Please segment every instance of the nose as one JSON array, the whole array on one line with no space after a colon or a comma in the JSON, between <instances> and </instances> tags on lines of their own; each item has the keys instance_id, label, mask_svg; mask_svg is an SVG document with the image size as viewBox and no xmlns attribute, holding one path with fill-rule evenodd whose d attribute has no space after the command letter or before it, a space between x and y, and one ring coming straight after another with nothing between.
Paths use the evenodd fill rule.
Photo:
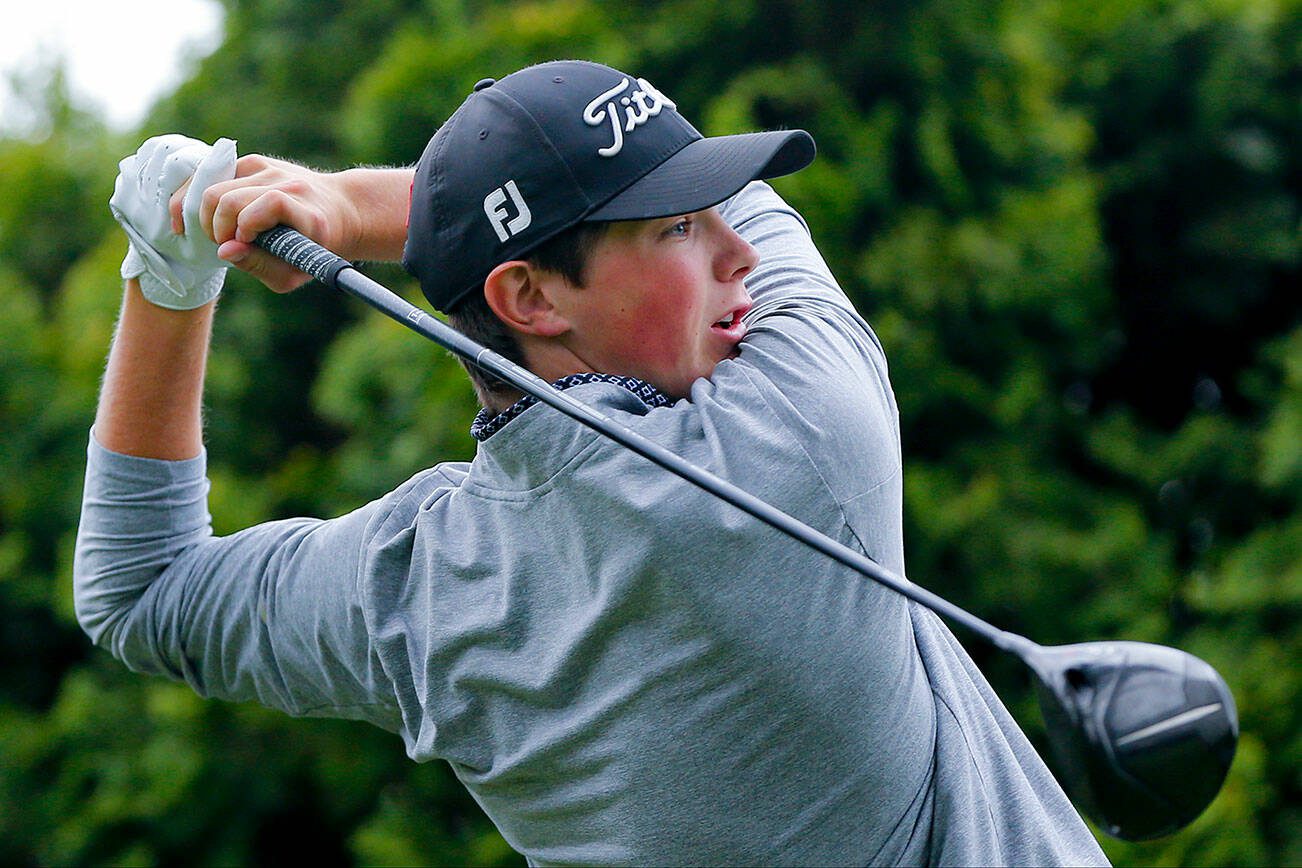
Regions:
<instances>
[{"instance_id":1,"label":"nose","mask_svg":"<svg viewBox=\"0 0 1302 868\"><path fill-rule=\"evenodd\" d=\"M717 278L725 283L742 280L755 268L759 260L759 253L720 217L718 221L724 242L716 259Z\"/></svg>"}]
</instances>

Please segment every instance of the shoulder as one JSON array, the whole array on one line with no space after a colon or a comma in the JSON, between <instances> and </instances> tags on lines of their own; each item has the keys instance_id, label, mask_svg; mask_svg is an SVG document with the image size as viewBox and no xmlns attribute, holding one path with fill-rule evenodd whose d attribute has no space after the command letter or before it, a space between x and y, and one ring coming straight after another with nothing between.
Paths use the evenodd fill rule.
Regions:
<instances>
[{"instance_id":1,"label":"shoulder","mask_svg":"<svg viewBox=\"0 0 1302 868\"><path fill-rule=\"evenodd\" d=\"M461 487L469 472L471 465L467 462L444 462L416 474L379 500L370 517L367 538L372 540L392 535L396 530L410 525L419 513Z\"/></svg>"}]
</instances>

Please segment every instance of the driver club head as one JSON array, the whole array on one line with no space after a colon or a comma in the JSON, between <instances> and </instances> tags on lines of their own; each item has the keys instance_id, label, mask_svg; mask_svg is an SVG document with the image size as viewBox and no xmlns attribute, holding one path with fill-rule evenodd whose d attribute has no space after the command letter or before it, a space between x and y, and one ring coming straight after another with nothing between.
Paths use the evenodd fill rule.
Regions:
<instances>
[{"instance_id":1,"label":"driver club head","mask_svg":"<svg viewBox=\"0 0 1302 868\"><path fill-rule=\"evenodd\" d=\"M1210 665L1187 652L1148 643L1103 641L1025 650L1020 655L1033 672L1050 744L1062 771L1063 783L1077 806L1111 836L1134 842L1174 833L1198 817L1220 790L1235 752L1239 729L1235 704L1226 683Z\"/></svg>"}]
</instances>

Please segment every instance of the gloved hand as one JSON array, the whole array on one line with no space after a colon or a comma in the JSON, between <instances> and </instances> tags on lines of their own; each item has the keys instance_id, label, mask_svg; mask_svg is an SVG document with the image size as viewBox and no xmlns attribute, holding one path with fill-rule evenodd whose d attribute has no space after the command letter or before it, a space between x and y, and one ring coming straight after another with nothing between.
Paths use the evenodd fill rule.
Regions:
<instances>
[{"instance_id":1,"label":"gloved hand","mask_svg":"<svg viewBox=\"0 0 1302 868\"><path fill-rule=\"evenodd\" d=\"M227 265L216 256L217 247L204 232L199 220L202 194L209 185L235 177L236 150L234 141L222 137L211 147L198 140L175 134L149 138L135 154L122 159L109 209L128 235L131 247L121 266L122 278L138 277L144 297L156 305L177 310L194 309L216 298L223 284ZM194 176L183 200L184 235L172 232L168 202L172 195L190 176Z\"/></svg>"}]
</instances>

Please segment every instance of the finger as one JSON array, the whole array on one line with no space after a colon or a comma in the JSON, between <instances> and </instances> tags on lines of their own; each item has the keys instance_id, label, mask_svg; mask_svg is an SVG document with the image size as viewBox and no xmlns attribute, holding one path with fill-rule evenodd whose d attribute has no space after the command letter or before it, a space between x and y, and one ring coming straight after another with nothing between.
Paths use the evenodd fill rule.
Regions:
<instances>
[{"instance_id":1,"label":"finger","mask_svg":"<svg viewBox=\"0 0 1302 868\"><path fill-rule=\"evenodd\" d=\"M227 241L218 248L218 256L243 271L253 276L273 290L280 293L290 292L313 279L308 275L290 266L283 261L252 245L237 241Z\"/></svg>"},{"instance_id":2,"label":"finger","mask_svg":"<svg viewBox=\"0 0 1302 868\"><path fill-rule=\"evenodd\" d=\"M248 154L238 158L236 162L236 178L246 178L257 174L279 165L289 165L282 161L259 154Z\"/></svg>"},{"instance_id":3,"label":"finger","mask_svg":"<svg viewBox=\"0 0 1302 868\"><path fill-rule=\"evenodd\" d=\"M213 240L218 244L230 239L230 235L223 236L218 234L215 218L215 213L222 199L234 191L242 190L251 191L260 191L262 187L251 184L249 180L244 178L237 178L231 181L219 182L211 185L202 194L200 210L200 222ZM257 193L245 193L240 203L245 204L253 199Z\"/></svg>"},{"instance_id":4,"label":"finger","mask_svg":"<svg viewBox=\"0 0 1302 868\"><path fill-rule=\"evenodd\" d=\"M210 149L206 144L199 143L170 150L160 150L161 159L156 169L160 204L176 190L184 181L192 176Z\"/></svg>"},{"instance_id":5,"label":"finger","mask_svg":"<svg viewBox=\"0 0 1302 868\"><path fill-rule=\"evenodd\" d=\"M237 223L243 211L260 198L266 196L270 191L267 187L241 186L229 187L223 184L218 184L204 193L204 209L208 214L214 240L219 244L236 239ZM211 210L207 208L209 201L213 202Z\"/></svg>"},{"instance_id":6,"label":"finger","mask_svg":"<svg viewBox=\"0 0 1302 868\"><path fill-rule=\"evenodd\" d=\"M235 177L231 180L212 184L204 192L200 209L200 219L203 226L210 231L213 227L214 213L223 196L233 190L244 188L267 188L286 175L280 167L283 162L257 154L250 154L237 158L235 165ZM217 240L215 233L209 232Z\"/></svg>"},{"instance_id":7,"label":"finger","mask_svg":"<svg viewBox=\"0 0 1302 868\"><path fill-rule=\"evenodd\" d=\"M265 191L262 195L251 201L238 212L236 229L233 237L246 243L252 243L260 233L281 224L292 226L310 237L321 238L325 221L319 209L304 202L298 189L299 181L287 181Z\"/></svg>"},{"instance_id":8,"label":"finger","mask_svg":"<svg viewBox=\"0 0 1302 868\"><path fill-rule=\"evenodd\" d=\"M163 169L169 156L187 145L179 135L155 136L145 141L137 152L137 177L143 201L153 201L158 195L161 189L163 176Z\"/></svg>"},{"instance_id":9,"label":"finger","mask_svg":"<svg viewBox=\"0 0 1302 868\"><path fill-rule=\"evenodd\" d=\"M286 203L278 201L279 194L274 180L255 184L256 178L237 178L232 180L213 184L204 191L200 211L200 220L206 227L210 227L213 239L218 243L234 239L237 223L245 220L240 215L253 203L270 194L274 194L271 201L263 203L254 211L254 221L265 219L269 209L274 220L276 214L285 211L285 219L289 219ZM254 236L259 232L276 224L257 227ZM250 242L253 238L239 238Z\"/></svg>"}]
</instances>

